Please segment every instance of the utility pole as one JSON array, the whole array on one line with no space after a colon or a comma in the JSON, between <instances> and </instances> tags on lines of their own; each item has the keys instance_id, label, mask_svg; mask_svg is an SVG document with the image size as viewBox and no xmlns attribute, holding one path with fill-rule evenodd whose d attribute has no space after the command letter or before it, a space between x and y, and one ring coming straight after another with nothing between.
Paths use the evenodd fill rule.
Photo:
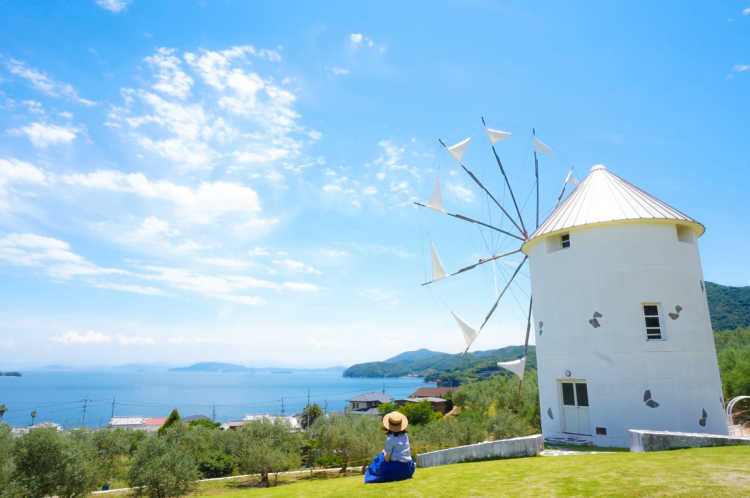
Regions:
<instances>
[{"instance_id":1,"label":"utility pole","mask_svg":"<svg viewBox=\"0 0 750 498\"><path fill-rule=\"evenodd\" d=\"M212 405L212 421L214 421L215 423L216 413L215 405L216 404Z\"/></svg>"},{"instance_id":2,"label":"utility pole","mask_svg":"<svg viewBox=\"0 0 750 498\"><path fill-rule=\"evenodd\" d=\"M281 400L281 415L284 416L285 412L285 404L284 406L285 401L285 397L282 396L280 402Z\"/></svg>"},{"instance_id":3,"label":"utility pole","mask_svg":"<svg viewBox=\"0 0 750 498\"><path fill-rule=\"evenodd\" d=\"M114 416L115 410L115 405L116 403L115 399L115 395L113 395L111 411L111 418L115 417Z\"/></svg>"},{"instance_id":4,"label":"utility pole","mask_svg":"<svg viewBox=\"0 0 750 498\"><path fill-rule=\"evenodd\" d=\"M86 398L85 397L83 401L82 416L82 426L85 426L85 420L86 416L87 406L89 400Z\"/></svg>"},{"instance_id":5,"label":"utility pole","mask_svg":"<svg viewBox=\"0 0 750 498\"><path fill-rule=\"evenodd\" d=\"M327 414L328 402L326 399L324 402L324 414Z\"/></svg>"},{"instance_id":6,"label":"utility pole","mask_svg":"<svg viewBox=\"0 0 750 498\"><path fill-rule=\"evenodd\" d=\"M307 406L310 406L310 388L308 388L307 391Z\"/></svg>"}]
</instances>

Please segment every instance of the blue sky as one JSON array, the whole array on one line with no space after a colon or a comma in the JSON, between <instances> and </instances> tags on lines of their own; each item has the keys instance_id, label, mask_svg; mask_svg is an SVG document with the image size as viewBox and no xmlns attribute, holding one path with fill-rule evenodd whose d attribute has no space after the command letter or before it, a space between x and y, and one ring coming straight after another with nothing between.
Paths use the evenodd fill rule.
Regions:
<instances>
[{"instance_id":1,"label":"blue sky","mask_svg":"<svg viewBox=\"0 0 750 498\"><path fill-rule=\"evenodd\" d=\"M159 2L104 0L86 2L0 2L0 354L7 366L220 360L255 365L320 366L381 359L408 349L462 350L463 341L449 310L478 325L515 261L506 261L429 289L418 286L429 273L429 240L434 240L446 269L455 269L514 243L410 204L428 198L439 175L447 209L501 224L501 217L436 142L474 137L464 160L505 203L508 199L479 120L514 135L497 145L529 224L533 220L531 127L557 154L541 158L542 216L549 213L570 165L579 179L597 162L707 225L700 243L705 279L729 285L750 284L747 261L748 105L750 82L750 3L622 2L594 3L458 2ZM523 342L529 274L526 270L473 349L486 349Z\"/></svg>"}]
</instances>

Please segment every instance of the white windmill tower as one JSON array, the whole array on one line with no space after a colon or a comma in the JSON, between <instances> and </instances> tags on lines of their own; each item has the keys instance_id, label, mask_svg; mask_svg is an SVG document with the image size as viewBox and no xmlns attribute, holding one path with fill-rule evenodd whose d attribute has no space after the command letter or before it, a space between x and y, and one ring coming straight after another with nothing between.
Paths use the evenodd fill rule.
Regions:
<instances>
[{"instance_id":1,"label":"white windmill tower","mask_svg":"<svg viewBox=\"0 0 750 498\"><path fill-rule=\"evenodd\" d=\"M513 201L517 221L495 198L461 161L469 139L447 149L472 180L490 197L518 232L514 233L443 209L438 183L428 204L416 204L491 229L522 241L519 249L491 256L448 275L432 246L433 277L429 284L519 252L525 255L477 330L455 314L468 348L493 314L505 292L528 258L530 265L532 297L529 304L525 343L528 347L533 311L543 434L545 438L589 441L601 446L628 446L628 429L644 429L727 434L719 374L696 239L705 231L701 224L597 165L564 201L560 201L572 174L566 178L555 209L540 226L539 217L537 152L552 152L534 136L535 171L537 180L537 229L528 235L503 166L493 144L511 134L487 129L492 149ZM525 354L521 359L498 364L522 377L525 365Z\"/></svg>"},{"instance_id":2,"label":"white windmill tower","mask_svg":"<svg viewBox=\"0 0 750 498\"><path fill-rule=\"evenodd\" d=\"M590 436L597 445L627 446L629 429L640 429L727 434L721 385L696 238L704 233L703 225L608 171L598 164L527 240L521 249L529 256L533 294L542 424L545 437L570 434Z\"/></svg>"}]
</instances>

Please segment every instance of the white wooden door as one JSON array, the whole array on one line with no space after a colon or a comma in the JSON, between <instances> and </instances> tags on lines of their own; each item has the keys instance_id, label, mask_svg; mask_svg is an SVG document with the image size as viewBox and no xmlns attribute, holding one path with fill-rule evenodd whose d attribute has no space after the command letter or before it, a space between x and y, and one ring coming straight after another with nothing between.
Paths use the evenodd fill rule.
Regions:
<instances>
[{"instance_id":1,"label":"white wooden door","mask_svg":"<svg viewBox=\"0 0 750 498\"><path fill-rule=\"evenodd\" d=\"M561 385L563 424L563 432L577 434L590 435L589 408L587 385L585 381L562 381Z\"/></svg>"}]
</instances>

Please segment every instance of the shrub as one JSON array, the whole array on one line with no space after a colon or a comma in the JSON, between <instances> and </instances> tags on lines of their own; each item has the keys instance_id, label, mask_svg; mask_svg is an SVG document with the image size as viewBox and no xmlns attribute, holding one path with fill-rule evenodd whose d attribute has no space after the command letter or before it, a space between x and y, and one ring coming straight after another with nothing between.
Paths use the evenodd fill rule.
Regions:
<instances>
[{"instance_id":1,"label":"shrub","mask_svg":"<svg viewBox=\"0 0 750 498\"><path fill-rule=\"evenodd\" d=\"M236 464L234 460L231 456L219 451L211 451L213 452L205 453L198 458L198 467L199 471L204 478L222 477L232 475Z\"/></svg>"}]
</instances>

